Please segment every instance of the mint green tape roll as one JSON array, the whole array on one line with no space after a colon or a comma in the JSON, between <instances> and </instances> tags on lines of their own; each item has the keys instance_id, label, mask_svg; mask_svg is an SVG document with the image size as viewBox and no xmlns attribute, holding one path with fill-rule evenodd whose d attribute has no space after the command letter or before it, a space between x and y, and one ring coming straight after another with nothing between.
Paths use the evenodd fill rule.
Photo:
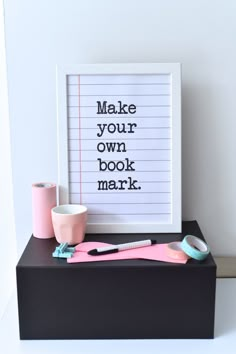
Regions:
<instances>
[{"instance_id":1,"label":"mint green tape roll","mask_svg":"<svg viewBox=\"0 0 236 354\"><path fill-rule=\"evenodd\" d=\"M203 241L195 236L191 235L186 235L181 243L181 247L184 252L190 257L200 261L204 260L208 255L210 251L210 250L207 244Z\"/></svg>"}]
</instances>

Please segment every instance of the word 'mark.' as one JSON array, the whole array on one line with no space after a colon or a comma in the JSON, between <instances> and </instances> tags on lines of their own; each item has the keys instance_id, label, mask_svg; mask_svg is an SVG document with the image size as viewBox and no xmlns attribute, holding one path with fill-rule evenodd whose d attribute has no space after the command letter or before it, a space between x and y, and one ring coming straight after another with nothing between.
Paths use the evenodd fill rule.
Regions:
<instances>
[{"instance_id":1,"label":"word 'mark.'","mask_svg":"<svg viewBox=\"0 0 236 354\"><path fill-rule=\"evenodd\" d=\"M137 180L133 180L132 177L128 177L127 179L123 180L99 180L98 183L98 190L126 190L124 189L131 190L140 190L141 188L141 186L137 186L138 181Z\"/></svg>"},{"instance_id":2,"label":"word 'mark.'","mask_svg":"<svg viewBox=\"0 0 236 354\"><path fill-rule=\"evenodd\" d=\"M118 101L118 105L117 108L115 104L107 104L107 101L103 101L103 103L100 102L102 101L97 101L97 114L135 114L136 112L136 105L132 104L123 104L122 101Z\"/></svg>"}]
</instances>

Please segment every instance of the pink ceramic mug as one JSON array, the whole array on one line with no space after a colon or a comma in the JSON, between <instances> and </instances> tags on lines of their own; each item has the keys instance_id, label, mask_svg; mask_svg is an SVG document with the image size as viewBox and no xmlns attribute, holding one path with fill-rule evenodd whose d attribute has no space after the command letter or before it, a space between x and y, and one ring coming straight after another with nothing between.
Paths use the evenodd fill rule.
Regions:
<instances>
[{"instance_id":1,"label":"pink ceramic mug","mask_svg":"<svg viewBox=\"0 0 236 354\"><path fill-rule=\"evenodd\" d=\"M56 239L60 243L68 243L69 245L73 245L83 242L86 228L87 218L87 209L84 205L70 204L66 205L62 205L55 207L51 209L53 227Z\"/></svg>"}]
</instances>

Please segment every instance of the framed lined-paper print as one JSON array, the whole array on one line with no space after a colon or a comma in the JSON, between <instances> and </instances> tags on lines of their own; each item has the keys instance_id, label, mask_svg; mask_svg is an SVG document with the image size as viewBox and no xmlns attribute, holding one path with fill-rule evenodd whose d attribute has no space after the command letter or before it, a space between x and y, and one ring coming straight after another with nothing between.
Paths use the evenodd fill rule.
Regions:
<instances>
[{"instance_id":1,"label":"framed lined-paper print","mask_svg":"<svg viewBox=\"0 0 236 354\"><path fill-rule=\"evenodd\" d=\"M82 204L88 207L88 221L87 232L98 233L136 233L181 232L181 91L180 64L115 64L81 65L58 68L57 74L58 84L58 131L59 153L59 204L71 203Z\"/></svg>"}]
</instances>

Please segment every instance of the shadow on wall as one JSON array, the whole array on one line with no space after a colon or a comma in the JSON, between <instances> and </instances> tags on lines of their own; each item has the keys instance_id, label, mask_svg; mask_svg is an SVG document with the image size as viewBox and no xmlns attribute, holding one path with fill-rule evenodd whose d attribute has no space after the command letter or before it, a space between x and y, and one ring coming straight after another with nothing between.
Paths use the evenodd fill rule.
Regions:
<instances>
[{"instance_id":1,"label":"shadow on wall","mask_svg":"<svg viewBox=\"0 0 236 354\"><path fill-rule=\"evenodd\" d=\"M213 218L218 219L220 211L219 208L224 198L224 192L222 189L222 172L219 167L223 162L223 154L218 153L225 147L219 146L219 134L216 133L221 131L221 113L215 114L215 106L219 99L217 90L213 91L211 86L204 83L197 83L185 84L183 79L182 86L182 171L183 201L183 220L197 219L201 223L201 219L207 220ZM204 218L201 217L204 212Z\"/></svg>"}]
</instances>

